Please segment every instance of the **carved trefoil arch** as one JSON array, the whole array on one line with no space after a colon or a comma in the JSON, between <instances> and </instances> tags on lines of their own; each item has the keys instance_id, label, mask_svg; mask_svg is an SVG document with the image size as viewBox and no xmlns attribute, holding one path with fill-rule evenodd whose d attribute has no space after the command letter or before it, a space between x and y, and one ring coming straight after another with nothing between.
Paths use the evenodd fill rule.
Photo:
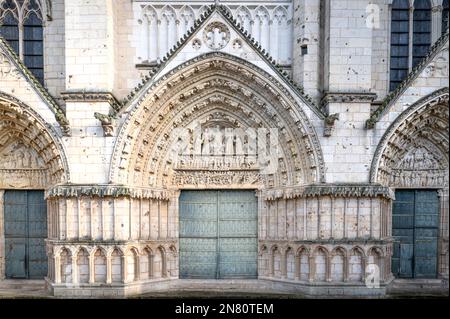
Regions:
<instances>
[{"instance_id":1,"label":"carved trefoil arch","mask_svg":"<svg viewBox=\"0 0 450 319\"><path fill-rule=\"evenodd\" d=\"M51 186L70 181L70 177L67 160L65 156L64 148L55 130L42 119L33 109L11 96L0 92L0 188L7 189L46 189Z\"/></svg>"},{"instance_id":2,"label":"carved trefoil arch","mask_svg":"<svg viewBox=\"0 0 450 319\"><path fill-rule=\"evenodd\" d=\"M448 156L449 146L449 128L448 87L435 92L420 100L403 112L391 125L383 136L375 153L371 169L371 182L380 183L386 186L397 188L448 188L448 174L449 160Z\"/></svg>"},{"instance_id":3,"label":"carved trefoil arch","mask_svg":"<svg viewBox=\"0 0 450 319\"><path fill-rule=\"evenodd\" d=\"M213 187L266 188L301 185L324 182L324 166L321 151L315 131L301 107L283 86L259 68L238 58L217 52L204 55L187 62L171 71L146 91L144 95L128 107L127 116L121 129L114 149L109 180L114 183L161 189L177 188L181 185L189 187ZM197 149L192 136L198 127L204 132L216 128L221 129L225 137L227 128L243 132L250 129L267 132L267 141L271 141L271 134L277 135L278 144L277 155L269 160L277 167L275 172L261 175L261 166L255 165L248 153L240 154L235 144L231 162L225 163L218 158L212 158L207 167L199 166L192 161ZM173 146L180 140L179 131L187 132L188 147L191 151L187 157L178 162L174 160ZM248 141L248 136L243 139Z\"/></svg>"}]
</instances>

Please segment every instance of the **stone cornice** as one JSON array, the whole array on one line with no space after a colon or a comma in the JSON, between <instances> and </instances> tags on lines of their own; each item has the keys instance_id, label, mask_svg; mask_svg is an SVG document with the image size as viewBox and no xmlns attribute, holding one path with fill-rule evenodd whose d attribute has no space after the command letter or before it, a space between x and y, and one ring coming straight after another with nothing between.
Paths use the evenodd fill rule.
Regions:
<instances>
[{"instance_id":1,"label":"stone cornice","mask_svg":"<svg viewBox=\"0 0 450 319\"><path fill-rule=\"evenodd\" d=\"M394 104L395 104L398 99L411 85L414 80L417 79L422 72L427 66L446 45L448 45L449 33L447 32L438 39L433 45L430 49L426 57L424 57L418 65L410 72L405 80L393 91L384 99L380 107L377 108L371 115L370 119L366 123L366 128L371 129L375 127L375 125L384 113L387 110Z\"/></svg>"},{"instance_id":2,"label":"stone cornice","mask_svg":"<svg viewBox=\"0 0 450 319\"><path fill-rule=\"evenodd\" d=\"M322 110L330 103L371 103L375 100L377 96L375 93L365 92L326 92L323 97L321 101L321 106Z\"/></svg>"},{"instance_id":3,"label":"stone cornice","mask_svg":"<svg viewBox=\"0 0 450 319\"><path fill-rule=\"evenodd\" d=\"M50 198L61 197L65 198L86 196L103 198L106 197L110 197L114 198L123 197L151 199L168 200L173 194L173 192L166 190L132 187L121 185L60 185L53 187L46 191L46 198Z\"/></svg>"},{"instance_id":4,"label":"stone cornice","mask_svg":"<svg viewBox=\"0 0 450 319\"><path fill-rule=\"evenodd\" d=\"M383 197L389 199L394 199L395 197L394 192L388 187L383 186L379 184L350 184L320 184L303 186L277 189L273 189L262 191L262 198L268 201L274 201L280 199L289 199L307 197L329 196L334 197Z\"/></svg>"},{"instance_id":5,"label":"stone cornice","mask_svg":"<svg viewBox=\"0 0 450 319\"><path fill-rule=\"evenodd\" d=\"M61 93L63 100L67 102L82 102L86 103L93 102L104 102L109 103L112 109L116 112L120 109L121 105L111 92L106 92L84 91L67 91Z\"/></svg>"},{"instance_id":6,"label":"stone cornice","mask_svg":"<svg viewBox=\"0 0 450 319\"><path fill-rule=\"evenodd\" d=\"M50 94L35 77L27 67L23 63L19 58L15 52L4 38L0 34L0 52L3 52L7 57L15 66L19 72L23 75L24 78L38 94L54 113L56 121L60 124L62 132L65 136L71 136L70 126L69 122L65 115L65 113L55 100Z\"/></svg>"}]
</instances>

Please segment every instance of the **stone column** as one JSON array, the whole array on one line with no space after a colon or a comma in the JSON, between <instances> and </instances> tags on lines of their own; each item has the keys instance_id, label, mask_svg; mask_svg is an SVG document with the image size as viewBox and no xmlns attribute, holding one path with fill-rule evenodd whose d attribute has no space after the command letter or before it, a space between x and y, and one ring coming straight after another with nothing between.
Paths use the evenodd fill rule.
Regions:
<instances>
[{"instance_id":1,"label":"stone column","mask_svg":"<svg viewBox=\"0 0 450 319\"><path fill-rule=\"evenodd\" d=\"M135 281L139 281L140 279L140 261L141 257L140 255L136 255L134 256L135 260L135 275L134 277Z\"/></svg>"},{"instance_id":2,"label":"stone column","mask_svg":"<svg viewBox=\"0 0 450 319\"><path fill-rule=\"evenodd\" d=\"M89 284L91 284L95 283L95 252L89 255Z\"/></svg>"},{"instance_id":3,"label":"stone column","mask_svg":"<svg viewBox=\"0 0 450 319\"><path fill-rule=\"evenodd\" d=\"M349 266L348 268L349 262L349 258L348 256L344 256L343 272L344 278L344 282L348 282L349 278Z\"/></svg>"},{"instance_id":4,"label":"stone column","mask_svg":"<svg viewBox=\"0 0 450 319\"><path fill-rule=\"evenodd\" d=\"M299 255L295 256L295 270L294 279L295 281L299 281L300 280L301 262L301 257L302 256Z\"/></svg>"},{"instance_id":5,"label":"stone column","mask_svg":"<svg viewBox=\"0 0 450 319\"><path fill-rule=\"evenodd\" d=\"M127 283L128 282L127 269L127 264L126 255L122 255L124 256L121 256L122 264L122 279L123 283Z\"/></svg>"},{"instance_id":6,"label":"stone column","mask_svg":"<svg viewBox=\"0 0 450 319\"><path fill-rule=\"evenodd\" d=\"M442 31L442 12L443 8L440 4L436 6L432 7L432 19L431 40L431 44L434 44L441 35Z\"/></svg>"},{"instance_id":7,"label":"stone column","mask_svg":"<svg viewBox=\"0 0 450 319\"><path fill-rule=\"evenodd\" d=\"M4 224L4 191L0 189L0 280L6 279L5 278L5 245Z\"/></svg>"},{"instance_id":8,"label":"stone column","mask_svg":"<svg viewBox=\"0 0 450 319\"><path fill-rule=\"evenodd\" d=\"M438 191L438 194L440 202L440 232L438 242L438 276L441 278L449 278L449 266L448 255L446 254L446 250L448 246L449 236L449 228L448 224L449 218L449 188L445 188Z\"/></svg>"},{"instance_id":9,"label":"stone column","mask_svg":"<svg viewBox=\"0 0 450 319\"><path fill-rule=\"evenodd\" d=\"M269 277L274 277L274 256L273 251L270 251L269 256Z\"/></svg>"},{"instance_id":10,"label":"stone column","mask_svg":"<svg viewBox=\"0 0 450 319\"><path fill-rule=\"evenodd\" d=\"M54 263L55 279L55 283L57 284L61 284L61 261L60 256L54 256L53 259Z\"/></svg>"},{"instance_id":11,"label":"stone column","mask_svg":"<svg viewBox=\"0 0 450 319\"><path fill-rule=\"evenodd\" d=\"M107 263L106 276L107 274L106 282L107 284L111 284L112 282L112 257L110 253L107 257Z\"/></svg>"},{"instance_id":12,"label":"stone column","mask_svg":"<svg viewBox=\"0 0 450 319\"><path fill-rule=\"evenodd\" d=\"M77 260L78 256L77 255L73 255L71 258L72 268L72 283L74 284L78 284L78 275Z\"/></svg>"},{"instance_id":13,"label":"stone column","mask_svg":"<svg viewBox=\"0 0 450 319\"><path fill-rule=\"evenodd\" d=\"M309 274L309 280L310 282L314 282L315 272L315 260L314 256L309 256Z\"/></svg>"},{"instance_id":14,"label":"stone column","mask_svg":"<svg viewBox=\"0 0 450 319\"><path fill-rule=\"evenodd\" d=\"M280 253L281 259L281 267L280 271L281 273L281 277L282 279L286 279L287 277L287 253L285 249L281 255Z\"/></svg>"},{"instance_id":15,"label":"stone column","mask_svg":"<svg viewBox=\"0 0 450 319\"><path fill-rule=\"evenodd\" d=\"M367 257L362 257L362 271L361 269L362 281L364 282L366 278L366 270L368 262L368 261Z\"/></svg>"},{"instance_id":16,"label":"stone column","mask_svg":"<svg viewBox=\"0 0 450 319\"><path fill-rule=\"evenodd\" d=\"M148 258L149 258L148 265L148 270L149 278L151 278L151 280L154 276L153 269L154 255L152 254L150 254Z\"/></svg>"},{"instance_id":17,"label":"stone column","mask_svg":"<svg viewBox=\"0 0 450 319\"><path fill-rule=\"evenodd\" d=\"M326 259L326 280L327 282L331 282L331 256L327 256Z\"/></svg>"}]
</instances>

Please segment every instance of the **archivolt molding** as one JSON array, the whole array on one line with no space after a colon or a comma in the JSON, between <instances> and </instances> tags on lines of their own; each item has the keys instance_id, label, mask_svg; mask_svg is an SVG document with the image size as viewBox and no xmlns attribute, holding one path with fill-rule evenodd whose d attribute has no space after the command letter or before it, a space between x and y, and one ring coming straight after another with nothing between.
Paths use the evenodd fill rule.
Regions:
<instances>
[{"instance_id":1,"label":"archivolt molding","mask_svg":"<svg viewBox=\"0 0 450 319\"><path fill-rule=\"evenodd\" d=\"M391 125L383 136L375 153L371 169L371 182L375 182L392 187L439 187L448 186L448 169L449 161L448 157L449 145L449 112L448 103L449 99L448 88L444 88L433 93L417 102L402 113Z\"/></svg>"},{"instance_id":2,"label":"archivolt molding","mask_svg":"<svg viewBox=\"0 0 450 319\"><path fill-rule=\"evenodd\" d=\"M51 185L70 181L68 165L63 146L56 133L53 128L49 125L33 110L28 106L14 98L4 93L0 92L0 185L4 188L46 188Z\"/></svg>"},{"instance_id":3,"label":"archivolt molding","mask_svg":"<svg viewBox=\"0 0 450 319\"><path fill-rule=\"evenodd\" d=\"M220 53L210 53L192 60L173 70L163 77L152 87L131 107L118 136L112 160L110 178L111 182L136 186L169 188L173 185L186 184L199 185L208 184L242 184L250 181L249 187L257 185L256 178L267 187L276 186L299 185L324 181L324 166L320 146L314 129L300 107L282 85L269 78L254 66L244 63L239 59ZM206 176L202 169L189 169L189 177L195 179L187 184L182 173L174 173L170 149L174 141L173 130L181 128L191 131L196 124L204 127L219 122L226 123L227 127L242 129L253 128L277 129L282 151L279 158L279 171L262 180L251 168L236 167L232 175L225 170L217 169L213 175Z\"/></svg>"}]
</instances>

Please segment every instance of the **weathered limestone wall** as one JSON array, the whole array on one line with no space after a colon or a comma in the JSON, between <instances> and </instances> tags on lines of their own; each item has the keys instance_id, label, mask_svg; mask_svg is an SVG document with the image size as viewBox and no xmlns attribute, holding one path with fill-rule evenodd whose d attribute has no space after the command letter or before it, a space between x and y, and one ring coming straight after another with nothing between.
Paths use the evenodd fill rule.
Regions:
<instances>
[{"instance_id":1,"label":"weathered limestone wall","mask_svg":"<svg viewBox=\"0 0 450 319\"><path fill-rule=\"evenodd\" d=\"M60 100L60 93L65 90L66 69L65 56L65 18L65 0L54 0L52 3L52 19L44 21L44 71L45 85L51 95Z\"/></svg>"},{"instance_id":2,"label":"weathered limestone wall","mask_svg":"<svg viewBox=\"0 0 450 319\"><path fill-rule=\"evenodd\" d=\"M66 19L65 23L66 73L66 90L81 90L111 92L113 88L115 76L114 57L114 27L113 0L74 0L65 2L65 13Z\"/></svg>"},{"instance_id":3,"label":"weathered limestone wall","mask_svg":"<svg viewBox=\"0 0 450 319\"><path fill-rule=\"evenodd\" d=\"M330 92L368 92L371 87L371 66L372 44L372 29L367 27L366 22L366 9L370 1L364 0L335 0L330 7L329 36L329 55L326 63L329 63L328 88L325 89Z\"/></svg>"},{"instance_id":4,"label":"weathered limestone wall","mask_svg":"<svg viewBox=\"0 0 450 319\"><path fill-rule=\"evenodd\" d=\"M260 214L260 225L259 236L260 240L291 241L343 240L352 239L383 239L390 236L390 200L379 198L357 197L343 197L324 196L320 197L313 197L290 199L282 199L264 202Z\"/></svg>"},{"instance_id":5,"label":"weathered limestone wall","mask_svg":"<svg viewBox=\"0 0 450 319\"><path fill-rule=\"evenodd\" d=\"M365 270L369 264L375 264L379 267L381 281L389 280L392 276L390 272L390 263L391 245L389 239L391 235L391 200L383 197L355 197L315 196L311 197L273 200L262 203L259 219L259 240L259 277L277 280L285 280L305 282L344 282L363 283L366 277Z\"/></svg>"},{"instance_id":6,"label":"weathered limestone wall","mask_svg":"<svg viewBox=\"0 0 450 319\"><path fill-rule=\"evenodd\" d=\"M303 87L306 93L312 97L317 103L320 102L321 89L320 85L321 73L322 70L320 56L321 58L321 32L320 28L321 18L321 5L320 0L295 0L293 3L294 11L293 26L294 31L293 44L293 79Z\"/></svg>"}]
</instances>

